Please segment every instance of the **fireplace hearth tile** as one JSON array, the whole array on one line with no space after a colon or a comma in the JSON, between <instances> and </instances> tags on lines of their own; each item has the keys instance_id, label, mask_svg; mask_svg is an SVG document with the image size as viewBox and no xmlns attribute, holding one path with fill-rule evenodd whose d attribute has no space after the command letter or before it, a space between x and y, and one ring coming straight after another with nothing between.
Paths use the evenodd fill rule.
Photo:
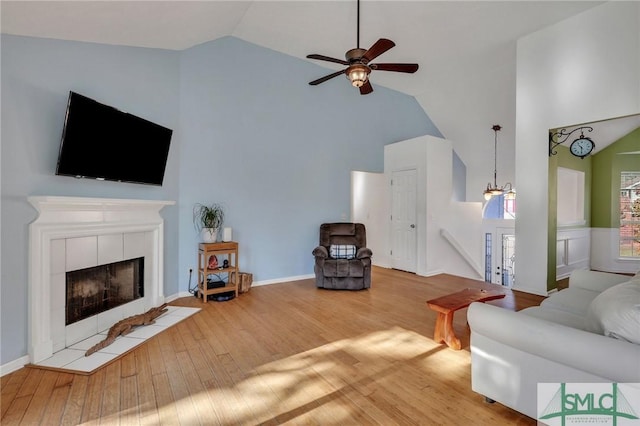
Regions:
<instances>
[{"instance_id":1,"label":"fireplace hearth tile","mask_svg":"<svg viewBox=\"0 0 640 426\"><path fill-rule=\"evenodd\" d=\"M172 326L173 325L183 320L185 318L184 317L177 315L168 315L168 314L160 317L156 319L156 321L155 325L166 327Z\"/></svg>"},{"instance_id":2,"label":"fireplace hearth tile","mask_svg":"<svg viewBox=\"0 0 640 426\"><path fill-rule=\"evenodd\" d=\"M60 368L64 368L64 366L84 356L84 352L82 351L67 348L53 354L52 356L37 364L46 367Z\"/></svg>"},{"instance_id":3,"label":"fireplace hearth tile","mask_svg":"<svg viewBox=\"0 0 640 426\"><path fill-rule=\"evenodd\" d=\"M97 352L88 357L84 357L84 351L83 356L80 358L68 364L63 367L65 369L72 370L78 372L82 372L89 373L103 366L117 358L122 354L105 353Z\"/></svg>"},{"instance_id":4,"label":"fireplace hearth tile","mask_svg":"<svg viewBox=\"0 0 640 426\"><path fill-rule=\"evenodd\" d=\"M53 356L34 365L34 367L53 368L64 370L68 370L73 373L89 374L134 349L149 339L201 310L200 308L168 306L168 311L156 319L154 324L135 328L131 333L125 336L119 336L112 344L85 358L85 351L106 338L108 330L103 331L74 344L53 354Z\"/></svg>"},{"instance_id":5,"label":"fireplace hearth tile","mask_svg":"<svg viewBox=\"0 0 640 426\"><path fill-rule=\"evenodd\" d=\"M169 315L173 315L183 317L187 317L192 315L200 310L200 308L183 307L173 306L169 306L169 311L165 314L162 316L166 315L169 316Z\"/></svg>"},{"instance_id":6,"label":"fireplace hearth tile","mask_svg":"<svg viewBox=\"0 0 640 426\"><path fill-rule=\"evenodd\" d=\"M134 331L127 335L129 337L143 339L147 339L152 337L167 329L169 326L159 325L156 321L156 324L150 325L143 327L136 328Z\"/></svg>"},{"instance_id":7,"label":"fireplace hearth tile","mask_svg":"<svg viewBox=\"0 0 640 426\"><path fill-rule=\"evenodd\" d=\"M81 350L84 352L106 338L107 331L102 332L104 333L97 334L88 338L69 347L70 349L74 349Z\"/></svg>"},{"instance_id":8,"label":"fireplace hearth tile","mask_svg":"<svg viewBox=\"0 0 640 426\"><path fill-rule=\"evenodd\" d=\"M139 345L145 341L145 339L129 337L132 335L130 334L123 337L118 337L113 343L98 351L98 353L105 353L122 354L127 352Z\"/></svg>"}]
</instances>

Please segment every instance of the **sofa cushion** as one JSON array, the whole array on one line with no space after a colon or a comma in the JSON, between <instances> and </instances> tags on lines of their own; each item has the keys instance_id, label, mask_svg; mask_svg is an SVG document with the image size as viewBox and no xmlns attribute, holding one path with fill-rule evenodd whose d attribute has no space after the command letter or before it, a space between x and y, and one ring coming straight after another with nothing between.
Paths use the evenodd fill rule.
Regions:
<instances>
[{"instance_id":1,"label":"sofa cushion","mask_svg":"<svg viewBox=\"0 0 640 426\"><path fill-rule=\"evenodd\" d=\"M586 324L589 330L607 336L635 343L640 345L640 278L623 283L604 291L597 297L593 300L588 309L586 320Z\"/></svg>"},{"instance_id":2,"label":"sofa cushion","mask_svg":"<svg viewBox=\"0 0 640 426\"><path fill-rule=\"evenodd\" d=\"M566 311L549 308L545 308L538 306L533 306L519 311L519 313L530 316L549 321L557 324L561 324L569 327L586 331L590 331L586 325L584 316L579 315Z\"/></svg>"},{"instance_id":3,"label":"sofa cushion","mask_svg":"<svg viewBox=\"0 0 640 426\"><path fill-rule=\"evenodd\" d=\"M553 294L542 302L540 306L570 312L585 317L590 304L600 293L596 291L588 290L583 288L570 286L570 287Z\"/></svg>"},{"instance_id":4,"label":"sofa cushion","mask_svg":"<svg viewBox=\"0 0 640 426\"><path fill-rule=\"evenodd\" d=\"M601 292L620 283L627 282L630 278L626 275L588 270L574 270L571 274L569 280L569 288L580 288L593 291Z\"/></svg>"}]
</instances>

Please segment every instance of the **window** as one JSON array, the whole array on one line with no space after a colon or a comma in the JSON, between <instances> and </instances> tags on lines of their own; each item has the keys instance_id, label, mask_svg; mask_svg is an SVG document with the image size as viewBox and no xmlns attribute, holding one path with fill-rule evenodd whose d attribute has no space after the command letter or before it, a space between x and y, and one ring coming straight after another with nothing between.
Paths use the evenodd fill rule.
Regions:
<instances>
[{"instance_id":1,"label":"window","mask_svg":"<svg viewBox=\"0 0 640 426\"><path fill-rule=\"evenodd\" d=\"M492 282L492 233L488 232L490 233L485 233L485 282Z\"/></svg>"},{"instance_id":2,"label":"window","mask_svg":"<svg viewBox=\"0 0 640 426\"><path fill-rule=\"evenodd\" d=\"M483 219L515 219L516 211L516 199L505 199L504 195L500 195L498 196L493 196L485 205L483 211Z\"/></svg>"},{"instance_id":3,"label":"window","mask_svg":"<svg viewBox=\"0 0 640 426\"><path fill-rule=\"evenodd\" d=\"M620 257L635 258L640 258L640 172L621 172L620 197L620 226L619 230L620 244L619 253Z\"/></svg>"}]
</instances>

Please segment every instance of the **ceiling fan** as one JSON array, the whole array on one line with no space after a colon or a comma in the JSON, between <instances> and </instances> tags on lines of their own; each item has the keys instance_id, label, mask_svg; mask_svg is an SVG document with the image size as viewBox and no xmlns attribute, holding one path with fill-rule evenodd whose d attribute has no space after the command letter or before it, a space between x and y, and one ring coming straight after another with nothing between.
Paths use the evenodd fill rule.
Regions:
<instances>
[{"instance_id":1,"label":"ceiling fan","mask_svg":"<svg viewBox=\"0 0 640 426\"><path fill-rule=\"evenodd\" d=\"M373 92L373 88L369 80L369 75L372 70L389 71L408 73L415 73L418 69L418 64L402 63L384 63L370 64L371 61L395 46L394 42L388 39L382 38L377 41L367 50L360 48L360 0L357 0L357 47L346 52L345 56L346 60L339 59L317 54L309 54L306 58L326 61L336 63L347 66L345 69L325 76L309 83L311 85L317 85L342 74L346 74L346 76L351 82L353 86L359 88L361 95L365 95Z\"/></svg>"}]
</instances>

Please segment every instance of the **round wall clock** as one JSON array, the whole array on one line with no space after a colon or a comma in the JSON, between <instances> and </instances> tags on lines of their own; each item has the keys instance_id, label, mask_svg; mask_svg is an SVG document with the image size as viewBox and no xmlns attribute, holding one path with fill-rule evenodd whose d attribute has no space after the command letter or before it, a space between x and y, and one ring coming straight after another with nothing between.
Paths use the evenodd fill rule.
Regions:
<instances>
[{"instance_id":1,"label":"round wall clock","mask_svg":"<svg viewBox=\"0 0 640 426\"><path fill-rule=\"evenodd\" d=\"M588 137L581 136L581 137L573 141L570 146L570 152L574 155L583 159L592 152L595 146L594 142Z\"/></svg>"}]
</instances>

